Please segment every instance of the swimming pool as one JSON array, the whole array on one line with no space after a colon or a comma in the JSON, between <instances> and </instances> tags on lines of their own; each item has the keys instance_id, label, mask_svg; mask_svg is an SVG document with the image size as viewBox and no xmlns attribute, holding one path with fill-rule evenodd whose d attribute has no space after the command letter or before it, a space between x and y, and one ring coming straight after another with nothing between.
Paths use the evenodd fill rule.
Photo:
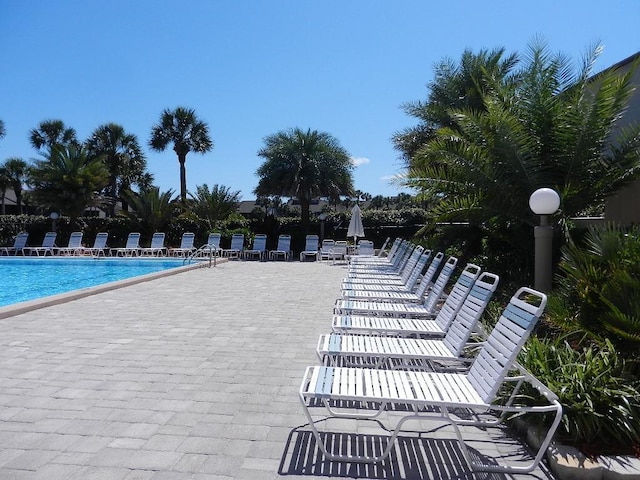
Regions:
<instances>
[{"instance_id":1,"label":"swimming pool","mask_svg":"<svg viewBox=\"0 0 640 480\"><path fill-rule=\"evenodd\" d=\"M0 258L0 307L83 289L162 271L183 267L183 259L147 259L77 258L51 259L37 258Z\"/></svg>"}]
</instances>

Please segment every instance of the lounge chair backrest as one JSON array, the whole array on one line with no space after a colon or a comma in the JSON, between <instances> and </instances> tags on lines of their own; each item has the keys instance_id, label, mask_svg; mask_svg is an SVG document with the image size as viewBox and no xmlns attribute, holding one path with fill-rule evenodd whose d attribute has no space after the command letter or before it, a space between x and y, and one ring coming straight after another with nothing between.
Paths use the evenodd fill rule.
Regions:
<instances>
[{"instance_id":1,"label":"lounge chair backrest","mask_svg":"<svg viewBox=\"0 0 640 480\"><path fill-rule=\"evenodd\" d=\"M408 274L407 276L404 271L402 277L408 290L413 290L431 255L431 251L429 250L422 253L411 271L407 272Z\"/></svg>"},{"instance_id":2,"label":"lounge chair backrest","mask_svg":"<svg viewBox=\"0 0 640 480\"><path fill-rule=\"evenodd\" d=\"M390 237L387 237L384 242L382 246L379 251L378 256L383 256L385 252L385 250L390 240Z\"/></svg>"},{"instance_id":3,"label":"lounge chair backrest","mask_svg":"<svg viewBox=\"0 0 640 480\"><path fill-rule=\"evenodd\" d=\"M519 352L531 333L546 305L547 301L546 295L526 287L521 287L512 298L475 359L467 375L468 379L486 404L492 402L507 374L513 365Z\"/></svg>"},{"instance_id":4,"label":"lounge chair backrest","mask_svg":"<svg viewBox=\"0 0 640 480\"><path fill-rule=\"evenodd\" d=\"M221 234L219 233L210 233L208 237L207 244L212 246L215 248L220 248L220 244Z\"/></svg>"},{"instance_id":5,"label":"lounge chair backrest","mask_svg":"<svg viewBox=\"0 0 640 480\"><path fill-rule=\"evenodd\" d=\"M28 233L26 232L21 232L19 233L18 233L14 240L14 242L13 249L20 250L26 247L27 242L28 238Z\"/></svg>"},{"instance_id":6,"label":"lounge chair backrest","mask_svg":"<svg viewBox=\"0 0 640 480\"><path fill-rule=\"evenodd\" d=\"M358 254L360 255L369 256L373 256L375 253L374 245L372 241L366 240L361 240L358 245Z\"/></svg>"},{"instance_id":7,"label":"lounge chair backrest","mask_svg":"<svg viewBox=\"0 0 640 480\"><path fill-rule=\"evenodd\" d=\"M334 255L347 255L348 251L348 242L346 241L335 241L334 248L333 246L333 251Z\"/></svg>"},{"instance_id":8,"label":"lounge chair backrest","mask_svg":"<svg viewBox=\"0 0 640 480\"><path fill-rule=\"evenodd\" d=\"M311 252L318 251L319 239L318 235L307 235L306 238L304 251L307 252Z\"/></svg>"},{"instance_id":9,"label":"lounge chair backrest","mask_svg":"<svg viewBox=\"0 0 640 480\"><path fill-rule=\"evenodd\" d=\"M164 246L165 237L165 233L161 232L157 232L153 234L150 246L150 248L163 248Z\"/></svg>"},{"instance_id":10,"label":"lounge chair backrest","mask_svg":"<svg viewBox=\"0 0 640 480\"><path fill-rule=\"evenodd\" d=\"M413 251L410 256L406 263L402 267L400 275L404 283L407 283L415 268L420 261L423 257L425 252L422 246L417 246ZM430 257L430 250L427 256Z\"/></svg>"},{"instance_id":11,"label":"lounge chair backrest","mask_svg":"<svg viewBox=\"0 0 640 480\"><path fill-rule=\"evenodd\" d=\"M421 283L416 291L416 295L420 298L425 295L428 289L431 285L434 277L444 258L444 254L442 252L438 252L433 258L421 280Z\"/></svg>"},{"instance_id":12,"label":"lounge chair backrest","mask_svg":"<svg viewBox=\"0 0 640 480\"><path fill-rule=\"evenodd\" d=\"M253 250L256 251L266 251L267 235L265 234L256 234L253 240Z\"/></svg>"},{"instance_id":13,"label":"lounge chair backrest","mask_svg":"<svg viewBox=\"0 0 640 480\"><path fill-rule=\"evenodd\" d=\"M394 241L387 256L387 258L393 258L396 253L397 249L399 248L403 241L400 237L397 237Z\"/></svg>"},{"instance_id":14,"label":"lounge chair backrest","mask_svg":"<svg viewBox=\"0 0 640 480\"><path fill-rule=\"evenodd\" d=\"M93 249L102 249L106 248L106 245L108 237L108 233L106 232L101 232L96 235L93 246Z\"/></svg>"},{"instance_id":15,"label":"lounge chair backrest","mask_svg":"<svg viewBox=\"0 0 640 480\"><path fill-rule=\"evenodd\" d=\"M481 268L469 262L456 281L435 319L436 324L445 332L449 329L454 319L474 284L481 274Z\"/></svg>"},{"instance_id":16,"label":"lounge chair backrest","mask_svg":"<svg viewBox=\"0 0 640 480\"><path fill-rule=\"evenodd\" d=\"M233 250L242 251L244 248L244 234L233 234L232 236L230 249Z\"/></svg>"},{"instance_id":17,"label":"lounge chair backrest","mask_svg":"<svg viewBox=\"0 0 640 480\"><path fill-rule=\"evenodd\" d=\"M451 256L447 261L441 270L437 278L427 296L424 302L425 308L429 311L434 311L437 305L441 300L445 288L457 264L458 260L456 257Z\"/></svg>"},{"instance_id":18,"label":"lounge chair backrest","mask_svg":"<svg viewBox=\"0 0 640 480\"><path fill-rule=\"evenodd\" d=\"M180 249L192 249L194 246L195 234L191 232L184 232L181 239Z\"/></svg>"},{"instance_id":19,"label":"lounge chair backrest","mask_svg":"<svg viewBox=\"0 0 640 480\"><path fill-rule=\"evenodd\" d=\"M290 252L291 236L287 234L283 234L278 237L278 241L276 251L286 252Z\"/></svg>"},{"instance_id":20,"label":"lounge chair backrest","mask_svg":"<svg viewBox=\"0 0 640 480\"><path fill-rule=\"evenodd\" d=\"M443 342L456 357L460 357L463 353L465 347L471 335L474 331L483 313L497 288L500 279L497 275L487 272L483 272L473 285L469 293L464 300L444 338Z\"/></svg>"},{"instance_id":21,"label":"lounge chair backrest","mask_svg":"<svg viewBox=\"0 0 640 480\"><path fill-rule=\"evenodd\" d=\"M55 232L47 232L43 240L42 245L43 248L51 248L55 246L55 242L57 237L57 233Z\"/></svg>"},{"instance_id":22,"label":"lounge chair backrest","mask_svg":"<svg viewBox=\"0 0 640 480\"><path fill-rule=\"evenodd\" d=\"M82 246L83 232L72 232L69 239L68 244L68 248L79 248Z\"/></svg>"},{"instance_id":23,"label":"lounge chair backrest","mask_svg":"<svg viewBox=\"0 0 640 480\"><path fill-rule=\"evenodd\" d=\"M127 249L132 249L139 248L140 233L134 232L128 235L127 241L125 247Z\"/></svg>"}]
</instances>

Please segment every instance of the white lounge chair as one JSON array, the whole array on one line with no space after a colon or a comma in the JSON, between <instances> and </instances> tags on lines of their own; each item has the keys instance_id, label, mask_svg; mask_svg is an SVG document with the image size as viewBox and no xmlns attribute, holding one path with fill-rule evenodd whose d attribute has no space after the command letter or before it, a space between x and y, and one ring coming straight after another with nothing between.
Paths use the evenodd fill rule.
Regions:
<instances>
[{"instance_id":1,"label":"white lounge chair","mask_svg":"<svg viewBox=\"0 0 640 480\"><path fill-rule=\"evenodd\" d=\"M281 234L278 238L278 242L275 250L269 251L269 260L275 260L281 258L285 261L291 259L291 236L287 234Z\"/></svg>"},{"instance_id":2,"label":"white lounge chair","mask_svg":"<svg viewBox=\"0 0 640 480\"><path fill-rule=\"evenodd\" d=\"M28 232L20 232L15 236L14 242L12 246L2 247L0 249L0 254L7 255L7 256L11 254L16 255L20 254L24 256L24 251L23 251L27 244L28 238Z\"/></svg>"},{"instance_id":3,"label":"white lounge chair","mask_svg":"<svg viewBox=\"0 0 640 480\"><path fill-rule=\"evenodd\" d=\"M194 244L195 238L195 234L192 232L184 232L181 238L181 242L179 247L169 248L168 253L169 256L178 257L186 257L196 251Z\"/></svg>"},{"instance_id":4,"label":"white lounge chair","mask_svg":"<svg viewBox=\"0 0 640 480\"><path fill-rule=\"evenodd\" d=\"M482 331L478 327L479 321L499 283L499 276L484 271L475 282L471 290L462 303L444 337L440 339L426 338L410 338L384 335L373 329L369 329L365 335L350 333L334 333L320 336L317 349L318 355L322 361L334 366L365 366L395 368L428 368L434 371L434 362L450 364L455 368L459 368L461 364L471 361L471 357L464 358L465 349L473 332Z\"/></svg>"},{"instance_id":5,"label":"white lounge chair","mask_svg":"<svg viewBox=\"0 0 640 480\"><path fill-rule=\"evenodd\" d=\"M369 240L360 240L357 249L357 256L360 257L366 256L375 257L375 250L373 242Z\"/></svg>"},{"instance_id":6,"label":"white lounge chair","mask_svg":"<svg viewBox=\"0 0 640 480\"><path fill-rule=\"evenodd\" d=\"M151 242L149 247L140 247L140 254L144 256L157 256L155 257L164 256L167 254L167 249L164 244L165 242L165 232L155 232L152 237Z\"/></svg>"},{"instance_id":7,"label":"white lounge chair","mask_svg":"<svg viewBox=\"0 0 640 480\"><path fill-rule=\"evenodd\" d=\"M237 233L232 235L230 247L226 249L222 249L221 252L222 256L224 256L237 259L242 257L244 249L244 234Z\"/></svg>"},{"instance_id":8,"label":"white lounge chair","mask_svg":"<svg viewBox=\"0 0 640 480\"><path fill-rule=\"evenodd\" d=\"M266 256L266 252L267 234L257 234L254 236L252 248L244 251L244 259L250 259L256 257L261 261L265 260Z\"/></svg>"},{"instance_id":9,"label":"white lounge chair","mask_svg":"<svg viewBox=\"0 0 640 480\"><path fill-rule=\"evenodd\" d=\"M113 248L111 250L111 255L117 256L121 256L130 257L139 255L141 249L139 243L141 234L137 232L131 232L128 236L125 247Z\"/></svg>"},{"instance_id":10,"label":"white lounge chair","mask_svg":"<svg viewBox=\"0 0 640 480\"><path fill-rule=\"evenodd\" d=\"M332 239L323 239L319 252L319 258L321 261L330 259L331 251L332 250L335 243L336 242Z\"/></svg>"},{"instance_id":11,"label":"white lounge chair","mask_svg":"<svg viewBox=\"0 0 640 480\"><path fill-rule=\"evenodd\" d=\"M352 277L346 276L341 285L341 290L384 290L414 292L422 273L426 266L431 256L431 250L419 253L418 248L421 252L422 247L419 247L415 250L418 251L417 260L408 262L401 275L389 275L383 276L379 275L371 277L359 276Z\"/></svg>"},{"instance_id":12,"label":"white lounge chair","mask_svg":"<svg viewBox=\"0 0 640 480\"><path fill-rule=\"evenodd\" d=\"M59 255L77 255L82 254L83 250L82 242L83 236L83 232L72 232L69 238L68 243L66 247L56 247L53 249L53 253Z\"/></svg>"},{"instance_id":13,"label":"white lounge chair","mask_svg":"<svg viewBox=\"0 0 640 480\"><path fill-rule=\"evenodd\" d=\"M108 232L98 232L94 240L94 243L92 247L85 247L81 250L83 254L89 254L93 256L106 256L106 253L109 249L107 245L108 236Z\"/></svg>"},{"instance_id":14,"label":"white lounge chair","mask_svg":"<svg viewBox=\"0 0 640 480\"><path fill-rule=\"evenodd\" d=\"M524 369L516 363L516 357L533 329L546 304L546 295L527 288L521 288L514 295L478 354L466 373L436 372L319 366L311 366L306 369L299 391L299 399L319 449L327 459L352 462L378 462L386 459L392 449L405 421L426 419L445 422L453 427L465 458L472 470L527 473L535 469L543 457L562 417L562 407L556 395ZM467 425L485 428L499 425L505 414L510 412L556 414L532 461L524 465L502 465L478 461L470 455L460 426ZM399 419L379 454L362 446L359 450L355 439L349 449L341 451L357 453L336 453L334 449L341 446L325 444L325 439L318 430L310 409L319 402L326 407L330 416L358 419L377 418L389 405L404 405L408 407L407 415ZM523 382L530 383L548 403L530 407L515 403L515 396ZM355 405L380 405L379 409L339 410L335 408L345 402L351 407ZM504 402L498 400L497 394L506 385L514 385L511 396ZM458 409L484 414L482 417L464 418L456 416ZM493 412L500 414L487 419L486 414Z\"/></svg>"},{"instance_id":15,"label":"white lounge chair","mask_svg":"<svg viewBox=\"0 0 640 480\"><path fill-rule=\"evenodd\" d=\"M312 258L315 260L319 259L319 235L307 235L305 241L305 245L304 249L300 254L300 261L304 261L308 258Z\"/></svg>"},{"instance_id":16,"label":"white lounge chair","mask_svg":"<svg viewBox=\"0 0 640 480\"><path fill-rule=\"evenodd\" d=\"M332 327L335 332L352 333L372 333L403 336L444 336L447 332L457 313L481 273L480 267L474 264L467 264L450 291L443 305L437 310L438 288L432 291L423 305L402 304L394 311L385 311L383 315L355 314L337 314L333 316Z\"/></svg>"},{"instance_id":17,"label":"white lounge chair","mask_svg":"<svg viewBox=\"0 0 640 480\"><path fill-rule=\"evenodd\" d=\"M221 256L223 250L220 248L221 234L216 232L212 232L208 234L207 242L198 249L197 256Z\"/></svg>"},{"instance_id":18,"label":"white lounge chair","mask_svg":"<svg viewBox=\"0 0 640 480\"><path fill-rule=\"evenodd\" d=\"M335 241L334 246L331 251L331 256L332 264L336 264L336 261L346 261L348 253L348 241Z\"/></svg>"},{"instance_id":19,"label":"white lounge chair","mask_svg":"<svg viewBox=\"0 0 640 480\"><path fill-rule=\"evenodd\" d=\"M48 254L53 256L55 246L55 242L57 237L57 232L47 232L42 242L42 246L32 247L27 247L23 248L23 252L30 255L36 254L38 256L42 255L46 256Z\"/></svg>"}]
</instances>

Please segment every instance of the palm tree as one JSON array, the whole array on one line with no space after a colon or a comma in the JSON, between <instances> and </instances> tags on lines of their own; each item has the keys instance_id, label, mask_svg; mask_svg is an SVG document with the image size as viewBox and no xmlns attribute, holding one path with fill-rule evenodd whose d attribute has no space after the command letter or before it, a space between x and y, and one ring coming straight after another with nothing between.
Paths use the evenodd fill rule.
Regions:
<instances>
[{"instance_id":1,"label":"palm tree","mask_svg":"<svg viewBox=\"0 0 640 480\"><path fill-rule=\"evenodd\" d=\"M102 158L109 172L109 184L105 193L111 200L109 207L110 217L115 215L115 204L120 196L120 192L130 189L132 185L136 185L140 188L146 187L149 179L145 177L146 171L146 160L136 136L125 132L123 127L113 122L97 127L86 142L87 149L90 155Z\"/></svg>"},{"instance_id":2,"label":"palm tree","mask_svg":"<svg viewBox=\"0 0 640 480\"><path fill-rule=\"evenodd\" d=\"M186 171L185 164L187 154L191 151L204 154L213 148L213 143L209 135L208 125L197 118L194 110L180 107L172 111L167 109L162 112L158 123L152 129L149 145L154 151L164 151L171 142L173 145L173 149L177 155L180 166L180 198L183 205L187 203Z\"/></svg>"},{"instance_id":3,"label":"palm tree","mask_svg":"<svg viewBox=\"0 0 640 480\"><path fill-rule=\"evenodd\" d=\"M46 120L39 123L38 129L32 129L29 136L31 145L43 155L57 145L79 145L76 136L76 131L72 128L67 128L62 120Z\"/></svg>"},{"instance_id":4,"label":"palm tree","mask_svg":"<svg viewBox=\"0 0 640 480\"><path fill-rule=\"evenodd\" d=\"M349 195L353 193L352 164L348 152L328 133L296 128L288 131L281 131L264 139L265 145L258 153L265 161L257 170L259 181L254 193L259 196L277 195L297 198L301 207L301 223L305 231L309 223L310 202L314 198L320 196L336 199L341 195Z\"/></svg>"},{"instance_id":5,"label":"palm tree","mask_svg":"<svg viewBox=\"0 0 640 480\"><path fill-rule=\"evenodd\" d=\"M191 209L197 216L207 221L209 230L213 228L216 222L224 220L231 214L236 212L238 203L240 200L240 191L232 192L228 186L214 184L210 191L207 184L197 186L195 195L191 195L191 199L190 203Z\"/></svg>"},{"instance_id":6,"label":"palm tree","mask_svg":"<svg viewBox=\"0 0 640 480\"><path fill-rule=\"evenodd\" d=\"M6 131L4 123L1 119L0 122L0 139L4 137L6 135Z\"/></svg>"},{"instance_id":7,"label":"palm tree","mask_svg":"<svg viewBox=\"0 0 640 480\"><path fill-rule=\"evenodd\" d=\"M10 187L12 188L16 197L16 205L18 214L23 214L22 199L23 186L26 181L26 177L28 172L28 164L21 158L14 157L6 160L3 166L4 171Z\"/></svg>"},{"instance_id":8,"label":"palm tree","mask_svg":"<svg viewBox=\"0 0 640 480\"><path fill-rule=\"evenodd\" d=\"M81 146L71 145L55 145L44 159L36 161L34 165L30 170L29 181L33 188L31 193L35 202L46 208L50 208L62 214L67 215L74 219L82 215L85 209L90 206L96 206L99 202L99 193L108 183L109 174L101 159L89 156L85 148Z\"/></svg>"},{"instance_id":9,"label":"palm tree","mask_svg":"<svg viewBox=\"0 0 640 480\"><path fill-rule=\"evenodd\" d=\"M123 196L132 207L134 212L128 213L129 216L139 221L142 226L143 234L150 236L155 232L162 231L167 227L173 216L176 208L173 189L161 193L159 187L152 187L147 190L137 193L130 191L123 192Z\"/></svg>"}]
</instances>

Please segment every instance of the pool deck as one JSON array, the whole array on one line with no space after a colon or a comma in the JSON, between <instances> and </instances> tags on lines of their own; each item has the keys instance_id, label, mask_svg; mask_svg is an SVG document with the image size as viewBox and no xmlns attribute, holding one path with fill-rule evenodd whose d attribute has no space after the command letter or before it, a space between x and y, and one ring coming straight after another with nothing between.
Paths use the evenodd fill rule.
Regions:
<instances>
[{"instance_id":1,"label":"pool deck","mask_svg":"<svg viewBox=\"0 0 640 480\"><path fill-rule=\"evenodd\" d=\"M527 475L472 474L463 459L452 429L431 422L419 439L415 434L402 435L389 460L377 465L330 462L319 456L297 396L305 366L319 363L315 352L318 336L330 330L332 308L345 272L344 266L323 263L231 261L212 268L195 269L2 319L0 341L0 479L93 480L210 480L295 478L314 479L355 478L398 479L550 479L544 468ZM475 429L469 432L469 446L480 455L529 458L521 443L502 432L489 433ZM330 432L348 432L344 440L375 443L382 431L370 422L332 420L321 427Z\"/></svg>"}]
</instances>

